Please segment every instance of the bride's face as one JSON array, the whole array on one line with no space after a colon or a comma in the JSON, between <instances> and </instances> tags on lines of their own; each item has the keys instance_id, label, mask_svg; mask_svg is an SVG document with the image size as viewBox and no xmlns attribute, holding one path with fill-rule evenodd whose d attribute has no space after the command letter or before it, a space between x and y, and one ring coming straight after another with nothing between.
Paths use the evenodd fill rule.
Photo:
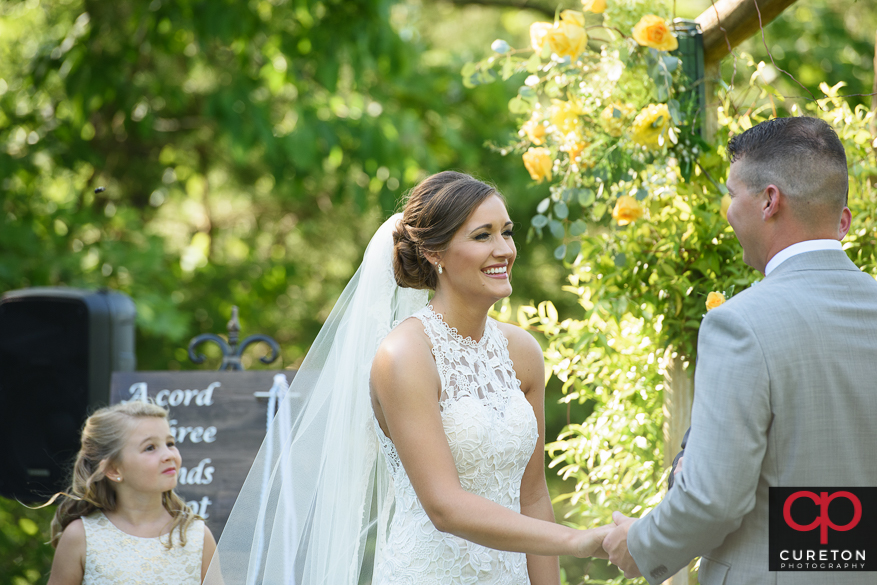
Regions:
<instances>
[{"instance_id":1,"label":"bride's face","mask_svg":"<svg viewBox=\"0 0 877 585\"><path fill-rule=\"evenodd\" d=\"M457 293L472 297L486 298L492 303L511 294L510 278L512 266L516 257L516 249L513 237L513 226L503 202L498 196L493 195L482 202L470 215L454 236L440 259L444 272L439 277L439 288L446 286L454 289Z\"/></svg>"}]
</instances>

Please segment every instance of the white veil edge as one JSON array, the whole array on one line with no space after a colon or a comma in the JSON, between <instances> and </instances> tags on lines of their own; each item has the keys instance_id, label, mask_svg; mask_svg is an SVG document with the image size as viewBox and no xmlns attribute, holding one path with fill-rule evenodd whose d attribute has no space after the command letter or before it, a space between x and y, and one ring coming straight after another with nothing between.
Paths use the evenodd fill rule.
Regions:
<instances>
[{"instance_id":1,"label":"white veil edge","mask_svg":"<svg viewBox=\"0 0 877 585\"><path fill-rule=\"evenodd\" d=\"M392 269L393 233L402 214L395 214L380 227L368 245L361 266L345 288L296 375L251 468L222 533L204 583L210 585L305 585L328 584L358 585L361 571L370 572L384 540L393 498L391 481L378 446L369 392L369 373L377 347L395 323L427 304L428 291L397 287ZM377 525L377 552L365 551L368 532Z\"/></svg>"}]
</instances>

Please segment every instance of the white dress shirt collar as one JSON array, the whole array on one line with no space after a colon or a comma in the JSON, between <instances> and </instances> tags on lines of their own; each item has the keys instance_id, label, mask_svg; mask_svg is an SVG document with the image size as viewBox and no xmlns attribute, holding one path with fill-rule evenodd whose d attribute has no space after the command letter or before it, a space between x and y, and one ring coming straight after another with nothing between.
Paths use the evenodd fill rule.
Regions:
<instances>
[{"instance_id":1,"label":"white dress shirt collar","mask_svg":"<svg viewBox=\"0 0 877 585\"><path fill-rule=\"evenodd\" d=\"M837 250L842 251L842 246L840 241L827 239L817 239L804 241L791 245L779 252L770 259L765 269L765 277L773 271L784 261L796 255L808 252L823 250Z\"/></svg>"}]
</instances>

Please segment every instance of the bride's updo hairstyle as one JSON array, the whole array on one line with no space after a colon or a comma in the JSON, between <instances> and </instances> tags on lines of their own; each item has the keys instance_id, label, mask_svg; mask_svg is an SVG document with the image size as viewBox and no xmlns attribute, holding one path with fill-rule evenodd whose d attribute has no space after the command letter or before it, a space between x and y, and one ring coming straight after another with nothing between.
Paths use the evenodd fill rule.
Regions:
<instances>
[{"instance_id":1,"label":"bride's updo hairstyle","mask_svg":"<svg viewBox=\"0 0 877 585\"><path fill-rule=\"evenodd\" d=\"M393 264L396 283L401 287L435 290L437 282L437 268L425 258L425 253L439 253L446 250L453 236L475 209L492 194L505 200L496 188L465 174L452 171L444 171L428 177L411 190L404 207L403 217L394 234L394 251Z\"/></svg>"}]
</instances>

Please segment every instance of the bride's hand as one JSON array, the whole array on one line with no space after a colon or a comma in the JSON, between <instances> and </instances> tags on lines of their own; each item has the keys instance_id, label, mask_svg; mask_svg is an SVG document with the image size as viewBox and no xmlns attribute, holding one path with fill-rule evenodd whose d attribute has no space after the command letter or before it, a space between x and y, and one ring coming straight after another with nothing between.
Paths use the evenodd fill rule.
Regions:
<instances>
[{"instance_id":1,"label":"bride's hand","mask_svg":"<svg viewBox=\"0 0 877 585\"><path fill-rule=\"evenodd\" d=\"M582 558L593 557L607 559L609 554L602 548L603 539L616 527L611 524L605 526L579 531L577 546L575 557Z\"/></svg>"}]
</instances>

